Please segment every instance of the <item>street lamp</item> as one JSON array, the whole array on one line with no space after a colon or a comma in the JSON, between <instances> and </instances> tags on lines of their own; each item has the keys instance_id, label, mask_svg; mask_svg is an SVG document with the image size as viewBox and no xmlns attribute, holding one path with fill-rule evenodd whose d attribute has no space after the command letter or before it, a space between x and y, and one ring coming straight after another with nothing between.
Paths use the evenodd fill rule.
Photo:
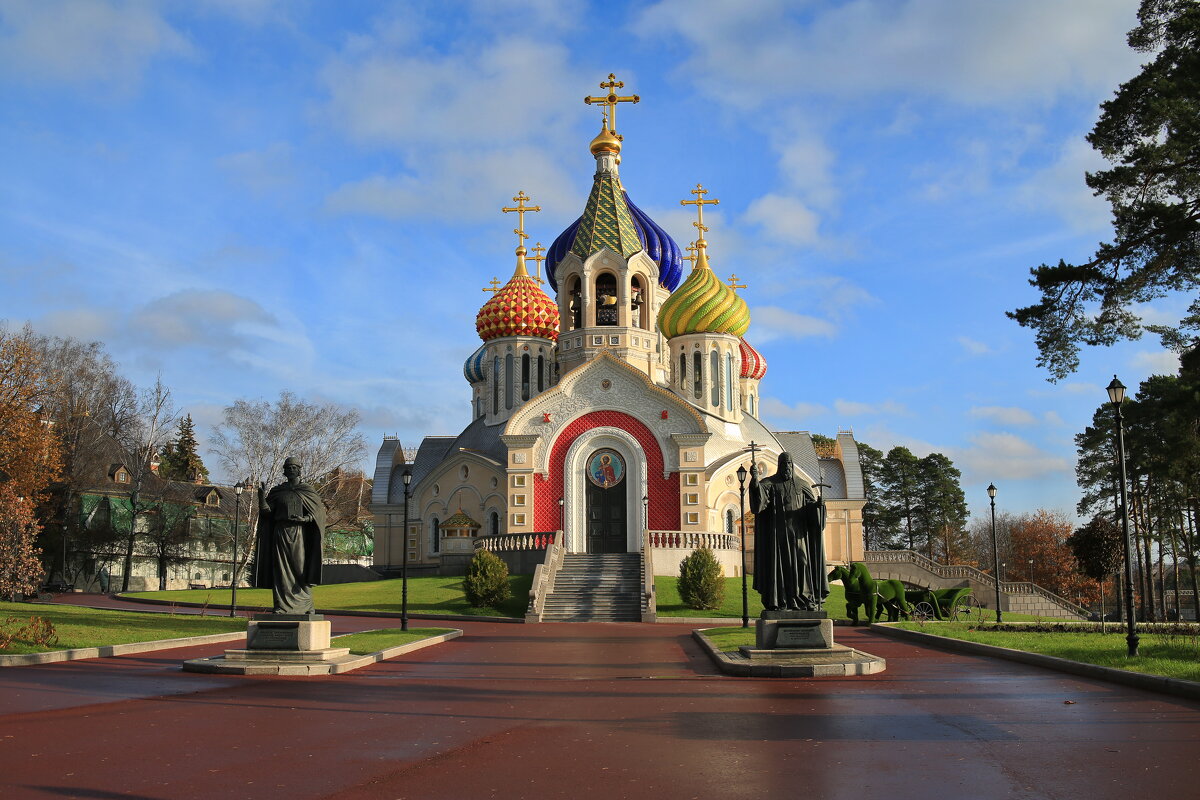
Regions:
<instances>
[{"instance_id":1,"label":"street lamp","mask_svg":"<svg viewBox=\"0 0 1200 800\"><path fill-rule=\"evenodd\" d=\"M1126 387L1114 376L1113 381L1106 388L1110 402L1114 408L1117 422L1118 470L1120 485L1121 515L1124 559L1125 597L1127 621L1127 657L1137 656L1139 639L1137 634L1133 595L1133 582L1128 513L1126 464L1123 435L1123 416L1121 405L1124 399Z\"/></svg>"},{"instance_id":2,"label":"street lamp","mask_svg":"<svg viewBox=\"0 0 1200 800\"><path fill-rule=\"evenodd\" d=\"M236 616L237 602L239 544L240 499L245 487L245 482L239 481L235 486L235 514L233 540L232 592L230 612L231 617Z\"/></svg>"},{"instance_id":3,"label":"street lamp","mask_svg":"<svg viewBox=\"0 0 1200 800\"><path fill-rule=\"evenodd\" d=\"M748 472L743 464L736 471L739 484L739 495L740 519L742 595L742 628L748 628L748 602L746 572L746 540L744 527L745 517L745 483Z\"/></svg>"},{"instance_id":4,"label":"street lamp","mask_svg":"<svg viewBox=\"0 0 1200 800\"><path fill-rule=\"evenodd\" d=\"M409 523L409 507L410 487L412 476L410 469L405 469L402 475L402 479L404 490L404 519L402 529L402 611L401 618L403 631L408 631L408 610L407 606L408 592L407 578Z\"/></svg>"},{"instance_id":5,"label":"street lamp","mask_svg":"<svg viewBox=\"0 0 1200 800\"><path fill-rule=\"evenodd\" d=\"M560 497L557 502L558 502L559 512L560 512L559 519L559 530L565 530L564 513L564 509L565 501L563 497Z\"/></svg>"},{"instance_id":6,"label":"street lamp","mask_svg":"<svg viewBox=\"0 0 1200 800\"><path fill-rule=\"evenodd\" d=\"M1032 577L1032 572L1034 560L1032 558L1027 561L1028 565L1027 574L1027 579L1029 583L1033 584Z\"/></svg>"},{"instance_id":7,"label":"street lamp","mask_svg":"<svg viewBox=\"0 0 1200 800\"><path fill-rule=\"evenodd\" d=\"M643 505L644 519L645 527L648 532L649 528L648 505L649 498L648 494L643 496L642 501Z\"/></svg>"},{"instance_id":8,"label":"street lamp","mask_svg":"<svg viewBox=\"0 0 1200 800\"><path fill-rule=\"evenodd\" d=\"M991 526L993 550L993 567L995 583L996 617L997 624L1001 624L1002 620L1000 580L1000 571L998 559L998 544L995 520L995 500L997 489L991 482L987 488L987 493L990 499L991 513Z\"/></svg>"}]
</instances>

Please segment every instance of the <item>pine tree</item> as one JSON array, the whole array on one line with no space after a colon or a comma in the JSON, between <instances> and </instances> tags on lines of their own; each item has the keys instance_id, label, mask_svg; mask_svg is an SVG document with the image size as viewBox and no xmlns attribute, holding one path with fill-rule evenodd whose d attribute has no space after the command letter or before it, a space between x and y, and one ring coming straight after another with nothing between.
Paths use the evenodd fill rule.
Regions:
<instances>
[{"instance_id":1,"label":"pine tree","mask_svg":"<svg viewBox=\"0 0 1200 800\"><path fill-rule=\"evenodd\" d=\"M1057 380L1078 368L1080 345L1110 345L1119 340L1139 338L1144 330L1159 334L1164 345L1178 351L1192 344L1200 328L1200 300L1193 300L1183 319L1173 326L1146 325L1135 313L1138 305L1174 292L1193 293L1200 285L1200 126L1197 99L1200 93L1200 5L1195 0L1143 0L1138 12L1139 24L1127 37L1132 49L1154 55L1137 76L1120 86L1113 98L1103 104L1101 116L1087 140L1113 167L1085 176L1089 187L1109 201L1113 213L1114 240L1100 244L1091 261L1076 265L1060 260L1056 266L1045 264L1033 269L1030 283L1041 292L1041 302L1008 313L1010 318L1035 330L1040 364Z\"/></svg>"},{"instance_id":2,"label":"pine tree","mask_svg":"<svg viewBox=\"0 0 1200 800\"><path fill-rule=\"evenodd\" d=\"M198 452L198 445L195 435L193 421L189 414L179 421L177 434L174 440L163 447L160 453L160 475L170 480L193 482L193 481L208 482L209 478L208 472Z\"/></svg>"}]
</instances>

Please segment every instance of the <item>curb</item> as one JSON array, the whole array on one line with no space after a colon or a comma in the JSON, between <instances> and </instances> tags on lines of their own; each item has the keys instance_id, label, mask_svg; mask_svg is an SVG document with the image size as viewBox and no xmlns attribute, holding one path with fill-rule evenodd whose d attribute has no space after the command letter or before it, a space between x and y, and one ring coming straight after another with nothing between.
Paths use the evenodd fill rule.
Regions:
<instances>
[{"instance_id":1,"label":"curb","mask_svg":"<svg viewBox=\"0 0 1200 800\"><path fill-rule=\"evenodd\" d=\"M235 631L230 633L212 634L195 637L139 642L88 648L82 648L25 654L0 655L0 667L35 665L68 661L117 656L199 645L222 643L242 639L246 636L246 631Z\"/></svg>"},{"instance_id":2,"label":"curb","mask_svg":"<svg viewBox=\"0 0 1200 800\"><path fill-rule=\"evenodd\" d=\"M420 613L409 613L407 618L455 621L474 621L525 624L524 618ZM141 598L131 597L118 593L113 597L130 602L146 604L193 608L229 609L229 605L199 603L179 601L171 601L153 598ZM400 619L403 615L398 612L368 611L339 609L328 609L318 608L315 613L329 615L375 617ZM270 612L270 608L260 606L238 605L238 611Z\"/></svg>"},{"instance_id":3,"label":"curb","mask_svg":"<svg viewBox=\"0 0 1200 800\"><path fill-rule=\"evenodd\" d=\"M968 654L999 658L1084 677L1193 700L1200 700L1200 682L1147 674L1089 664L1051 656L891 627L886 624L872 623L870 629L891 637L915 643Z\"/></svg>"},{"instance_id":4,"label":"curb","mask_svg":"<svg viewBox=\"0 0 1200 800\"><path fill-rule=\"evenodd\" d=\"M346 656L335 661L308 664L302 663L285 663L271 662L266 665L243 661L230 664L223 655L184 661L183 671L200 673L230 675L244 675L254 677L304 677L343 674L392 658L446 642L464 635L461 629L454 629L446 633L437 635L367 654L355 656ZM333 638L334 643L339 638L353 634L343 634Z\"/></svg>"},{"instance_id":5,"label":"curb","mask_svg":"<svg viewBox=\"0 0 1200 800\"><path fill-rule=\"evenodd\" d=\"M886 669L886 660L849 647L848 653L868 659L861 662L837 662L826 664L783 664L738 662L731 659L698 630L693 630L692 636L706 652L721 672L736 677L796 678L805 677L828 677L843 678L877 673ZM861 664L861 669L851 669L851 664Z\"/></svg>"}]
</instances>

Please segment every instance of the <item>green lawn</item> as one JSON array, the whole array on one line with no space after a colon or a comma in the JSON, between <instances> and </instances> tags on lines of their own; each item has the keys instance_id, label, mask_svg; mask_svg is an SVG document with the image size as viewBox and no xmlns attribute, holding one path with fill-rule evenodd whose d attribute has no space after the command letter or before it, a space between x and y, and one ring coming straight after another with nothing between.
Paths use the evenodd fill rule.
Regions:
<instances>
[{"instance_id":1,"label":"green lawn","mask_svg":"<svg viewBox=\"0 0 1200 800\"><path fill-rule=\"evenodd\" d=\"M463 594L461 577L417 577L408 579L408 610L410 614L446 614L480 616L523 617L527 606L532 575L512 575L509 579L512 596L500 609L474 608L468 605ZM368 611L401 613L401 580L391 580L324 585L314 587L314 603L318 609ZM149 598L176 602L205 603L217 607L229 607L231 591L227 589L206 589L126 593L129 598ZM238 607L271 607L271 593L268 589L238 589Z\"/></svg>"},{"instance_id":2,"label":"green lawn","mask_svg":"<svg viewBox=\"0 0 1200 800\"><path fill-rule=\"evenodd\" d=\"M678 577L655 576L658 615L668 617L704 617L709 618L728 617L741 619L742 613L742 579L727 577L723 603L718 609L708 610L700 610L692 609L683 604L678 592ZM842 586L835 584L830 587L831 592L826 602L826 609L831 619L849 619L846 615L844 590ZM759 615L763 609L760 595L748 585L747 592L749 616L753 619Z\"/></svg>"},{"instance_id":3,"label":"green lawn","mask_svg":"<svg viewBox=\"0 0 1200 800\"><path fill-rule=\"evenodd\" d=\"M0 621L7 632L25 626L31 616L45 618L54 625L58 640L55 646L40 646L16 639L0 653L17 654L101 646L196 636L242 630L246 629L246 619L210 616L154 614L93 609L64 605L0 602Z\"/></svg>"},{"instance_id":4,"label":"green lawn","mask_svg":"<svg viewBox=\"0 0 1200 800\"><path fill-rule=\"evenodd\" d=\"M1200 629L1193 626L1191 632L1157 633L1148 630L1140 631L1139 656L1131 659L1126 656L1126 641L1124 631L1119 625L1109 625L1106 632L1024 631L1003 627L997 631L994 624L935 622L922 625L917 623L897 623L898 628L1058 657L1075 661L1143 673L1195 681L1200 681ZM1176 631L1186 630L1175 626Z\"/></svg>"},{"instance_id":5,"label":"green lawn","mask_svg":"<svg viewBox=\"0 0 1200 800\"><path fill-rule=\"evenodd\" d=\"M341 648L348 647L353 655L365 655L428 638L452 632L450 628L411 628L407 631L403 631L398 628L368 631L335 637L330 646Z\"/></svg>"}]
</instances>

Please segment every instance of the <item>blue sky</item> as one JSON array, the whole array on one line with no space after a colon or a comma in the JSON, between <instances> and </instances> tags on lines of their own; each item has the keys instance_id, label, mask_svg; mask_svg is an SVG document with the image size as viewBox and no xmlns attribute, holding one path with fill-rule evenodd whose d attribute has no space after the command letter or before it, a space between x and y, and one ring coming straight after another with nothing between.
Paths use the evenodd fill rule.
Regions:
<instances>
[{"instance_id":1,"label":"blue sky","mask_svg":"<svg viewBox=\"0 0 1200 800\"><path fill-rule=\"evenodd\" d=\"M753 321L747 336L770 364L762 386L764 419L777 430L852 431L882 451L896 444L948 454L961 470L972 513L986 513L988 481L999 486L998 508L1074 510L1073 435L1088 422L1114 372L1129 386L1178 364L1151 339L1084 353L1080 371L1056 385L1035 367L1034 337L1003 314L1035 300L1027 269L1040 263L1086 258L1109 233L1107 204L1089 195L1082 173L1104 166L1084 141L1105 98L1140 67L1123 38L1136 21L1134 0L844 0L840 2L677 0L638 4L551 0L444 2L0 0L0 318L48 333L101 339L134 382L149 384L159 372L204 433L234 398L276 398L281 389L359 409L372 454L385 432L414 445L425 434L456 434L470 418L462 362L478 344L473 322L489 279L512 275L513 220L498 212L521 189L545 210L526 219L531 236L547 244L582 211L594 167L586 146L599 127L599 112L581 101L612 71L643 101L619 109L624 182L633 200L686 246L692 230L679 202L700 181L722 202L705 213L713 268L740 276ZM1169 319L1184 303L1166 299L1144 313Z\"/></svg>"}]
</instances>

